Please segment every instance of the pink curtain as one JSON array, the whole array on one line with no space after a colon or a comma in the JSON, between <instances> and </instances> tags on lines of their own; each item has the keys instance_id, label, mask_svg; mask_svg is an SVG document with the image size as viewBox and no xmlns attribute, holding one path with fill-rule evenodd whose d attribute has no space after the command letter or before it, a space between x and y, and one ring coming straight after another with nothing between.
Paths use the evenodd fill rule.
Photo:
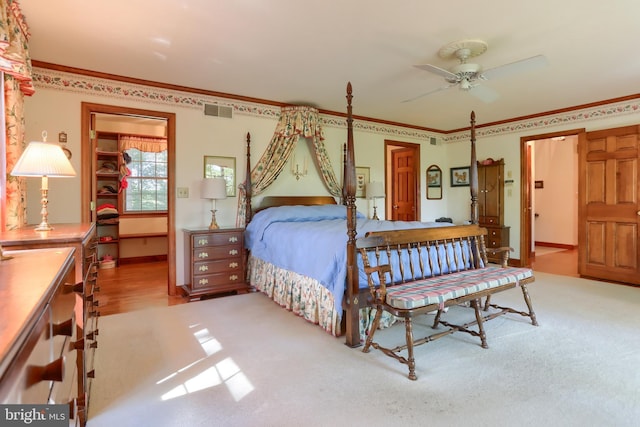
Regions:
<instances>
[{"instance_id":1,"label":"pink curtain","mask_svg":"<svg viewBox=\"0 0 640 427\"><path fill-rule=\"evenodd\" d=\"M0 178L0 193L2 209L2 218L0 218L0 229L14 229L26 224L26 188L24 180L11 176L10 173L24 148L25 121L24 116L24 96L30 96L35 92L31 75L31 61L28 49L29 30L17 0L0 0L0 71L3 77L5 137L3 155L0 160L3 164L3 174Z\"/></svg>"}]
</instances>

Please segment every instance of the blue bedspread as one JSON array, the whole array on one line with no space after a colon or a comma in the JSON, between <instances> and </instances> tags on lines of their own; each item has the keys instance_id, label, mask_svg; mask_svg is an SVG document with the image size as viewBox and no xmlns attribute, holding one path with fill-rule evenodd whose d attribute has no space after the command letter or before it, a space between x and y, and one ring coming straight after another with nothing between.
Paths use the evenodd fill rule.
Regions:
<instances>
[{"instance_id":1,"label":"blue bedspread","mask_svg":"<svg viewBox=\"0 0 640 427\"><path fill-rule=\"evenodd\" d=\"M251 255L282 268L317 280L333 294L336 308L341 309L346 280L346 246L348 238L346 224L346 207L342 205L322 205L320 206L285 206L266 209L255 214L245 232L245 246L251 251ZM447 224L432 222L382 221L366 219L361 213L357 214L357 238L364 237L366 232L414 228L437 227ZM366 287L366 278L363 274L360 281L362 287Z\"/></svg>"}]
</instances>

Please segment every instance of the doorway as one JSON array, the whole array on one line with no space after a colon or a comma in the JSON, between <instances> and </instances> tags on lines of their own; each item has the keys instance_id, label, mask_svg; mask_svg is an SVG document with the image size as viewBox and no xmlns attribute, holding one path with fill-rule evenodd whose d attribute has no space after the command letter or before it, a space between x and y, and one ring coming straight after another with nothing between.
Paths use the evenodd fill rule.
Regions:
<instances>
[{"instance_id":1,"label":"doorway","mask_svg":"<svg viewBox=\"0 0 640 427\"><path fill-rule=\"evenodd\" d=\"M416 144L389 140L385 140L385 190L386 194L385 205L386 219L408 221L414 221L419 220L420 204L420 187L419 183L420 173L420 145Z\"/></svg>"},{"instance_id":2,"label":"doorway","mask_svg":"<svg viewBox=\"0 0 640 427\"><path fill-rule=\"evenodd\" d=\"M543 217L536 210L536 196L542 198L545 185L545 180L535 176L536 158L534 146L538 140L543 145L547 153L554 150L554 142L559 144L569 138L576 141L576 147L579 134L584 133L584 129L574 129L560 132L521 137L521 216L520 221L521 225L520 238L520 266L531 266L534 257L536 220L542 222L542 217L546 222L558 215L549 212ZM554 155L553 159L546 159L547 164L542 166L548 169L548 176L553 177L556 171L562 173L568 169L559 163L559 159ZM549 185L565 185L556 179L552 181L547 180L547 188L549 191ZM550 239L549 235L550 231L547 231L547 236L542 238L543 242ZM575 217L568 219L577 221L577 212L570 214ZM562 205L566 207L566 199ZM577 173L571 179L577 178ZM554 171L548 168L555 168Z\"/></svg>"},{"instance_id":3,"label":"doorway","mask_svg":"<svg viewBox=\"0 0 640 427\"><path fill-rule=\"evenodd\" d=\"M82 222L92 222L91 213L93 173L92 168L93 163L92 140L92 123L94 115L99 114L133 117L142 117L167 121L167 150L168 158L167 185L168 189L167 212L167 257L168 261L167 282L167 295L174 296L178 294L176 285L175 244L175 140L176 118L174 113L170 113L116 106L87 103L83 102L81 106L81 157L82 161L81 180L81 203L82 209L81 216Z\"/></svg>"}]
</instances>

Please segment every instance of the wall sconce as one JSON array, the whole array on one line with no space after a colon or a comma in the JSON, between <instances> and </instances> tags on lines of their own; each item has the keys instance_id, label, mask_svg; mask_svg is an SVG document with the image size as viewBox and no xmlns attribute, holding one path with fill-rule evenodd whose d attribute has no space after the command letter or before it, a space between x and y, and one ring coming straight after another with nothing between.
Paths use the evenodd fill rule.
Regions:
<instances>
[{"instance_id":1,"label":"wall sconce","mask_svg":"<svg viewBox=\"0 0 640 427\"><path fill-rule=\"evenodd\" d=\"M30 176L41 177L41 203L42 207L41 211L42 221L35 229L35 231L48 231L54 229L48 222L48 177L75 177L76 173L60 145L46 142L47 134L45 130L42 134L43 142L30 142L11 172L12 176Z\"/></svg>"},{"instance_id":2,"label":"wall sconce","mask_svg":"<svg viewBox=\"0 0 640 427\"><path fill-rule=\"evenodd\" d=\"M306 176L308 171L307 166L307 160L306 156L303 156L303 167L301 171L299 165L296 161L296 157L294 156L292 161L291 162L291 170L292 174L296 177L296 180L299 180L301 176L302 177Z\"/></svg>"},{"instance_id":3,"label":"wall sconce","mask_svg":"<svg viewBox=\"0 0 640 427\"><path fill-rule=\"evenodd\" d=\"M366 184L366 199L373 199L374 213L372 219L379 220L377 213L377 208L376 199L385 197L384 187L382 183L373 181Z\"/></svg>"},{"instance_id":4,"label":"wall sconce","mask_svg":"<svg viewBox=\"0 0 640 427\"><path fill-rule=\"evenodd\" d=\"M226 180L221 177L216 177L212 178L205 178L202 183L201 188L201 198L206 199L212 199L212 219L208 229L212 230L220 228L216 221L216 200L225 199L226 197Z\"/></svg>"}]
</instances>

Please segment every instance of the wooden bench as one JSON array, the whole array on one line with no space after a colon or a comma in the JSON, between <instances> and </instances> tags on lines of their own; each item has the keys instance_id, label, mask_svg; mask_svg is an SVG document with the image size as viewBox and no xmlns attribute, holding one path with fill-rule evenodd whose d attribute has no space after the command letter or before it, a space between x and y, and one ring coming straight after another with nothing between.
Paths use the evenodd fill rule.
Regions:
<instances>
[{"instance_id":1,"label":"wooden bench","mask_svg":"<svg viewBox=\"0 0 640 427\"><path fill-rule=\"evenodd\" d=\"M534 281L532 269L507 266L509 248L500 248L493 251L502 253L502 265L488 264L485 242L487 230L476 225L455 226L419 229L371 232L356 241L356 246L361 256L369 287L369 304L377 310L362 352L368 352L371 346L409 366L409 379L416 380L414 347L460 331L479 337L483 348L488 348L483 322L508 313L516 313L530 318L532 325L538 325L526 285ZM404 320L406 329L406 343L394 348L384 347L373 340L384 311ZM492 304L490 300L491 295L520 285L528 311L521 311ZM446 330L432 333L414 341L412 320L415 316L436 312L432 327L445 326ZM472 306L476 319L462 325L456 325L443 320L445 309L454 305ZM407 350L407 357L400 355L403 350ZM476 324L477 330L469 329ZM484 308L481 302L486 297Z\"/></svg>"}]
</instances>

